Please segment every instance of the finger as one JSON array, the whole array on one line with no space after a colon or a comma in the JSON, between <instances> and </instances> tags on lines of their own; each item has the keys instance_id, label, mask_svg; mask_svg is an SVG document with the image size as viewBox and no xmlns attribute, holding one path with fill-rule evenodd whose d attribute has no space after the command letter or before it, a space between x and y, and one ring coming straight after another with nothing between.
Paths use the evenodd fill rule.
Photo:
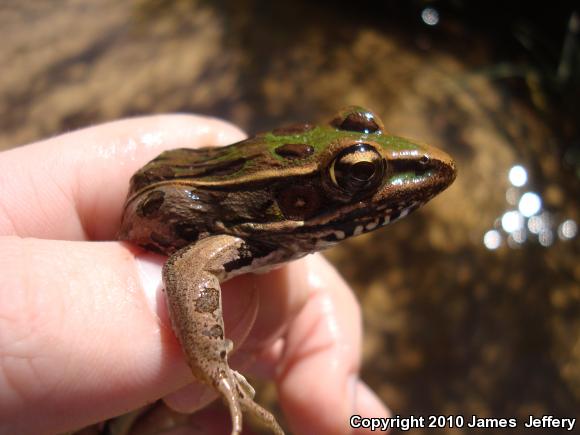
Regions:
<instances>
[{"instance_id":1,"label":"finger","mask_svg":"<svg viewBox=\"0 0 580 435\"><path fill-rule=\"evenodd\" d=\"M172 332L164 299L159 287L162 258L148 254L150 261L135 261L134 252L129 245L116 242L75 242L3 237L0 241L0 385L0 433L36 434L64 432L135 409L175 390L192 381L192 375L184 361L181 349ZM257 302L255 284L251 276L226 283L226 303L252 311L251 304ZM235 322L244 322L243 314L225 319L234 337L239 327Z\"/></svg>"},{"instance_id":2,"label":"finger","mask_svg":"<svg viewBox=\"0 0 580 435\"><path fill-rule=\"evenodd\" d=\"M132 250L126 245L115 243L85 243L2 238L0 245L1 268L4 272L0 281L0 373L5 374L0 380L3 407L0 412L0 421L10 421L16 430L10 433L34 433L35 424L42 422L42 427L56 431L73 428L132 409L170 392L191 381L191 375L183 360L181 350L172 333L163 296L158 291L162 258L137 251L141 257L140 266L135 264ZM224 284L224 303L228 335L239 344L254 321L257 308L256 288L263 285L270 290L276 290L261 275L257 282L251 274ZM300 298L291 298L289 303L282 297L282 304L291 312L297 312ZM281 295L291 294L294 289L281 287ZM140 280L148 271L150 276L143 285ZM22 401L33 404L20 411ZM30 419L30 415L38 416L38 420Z\"/></svg>"},{"instance_id":3,"label":"finger","mask_svg":"<svg viewBox=\"0 0 580 435\"><path fill-rule=\"evenodd\" d=\"M155 298L147 299L141 289L132 253L120 243L90 243L11 238L3 237L0 243L1 275L0 282L0 344L1 354L0 403L0 433L36 433L41 429L47 433L63 432L135 408L184 383L187 378L187 370L180 361L180 350L169 331L161 325L154 310Z\"/></svg>"},{"instance_id":4,"label":"finger","mask_svg":"<svg viewBox=\"0 0 580 435\"><path fill-rule=\"evenodd\" d=\"M281 362L278 380L281 405L293 430L298 434L318 433L323 434L350 433L349 420L353 414L372 417L388 417L388 411L374 393L358 380L361 351L361 322L359 305L348 287L334 269L321 257L308 257L308 277L312 291L307 303L291 325L286 338L286 348Z\"/></svg>"},{"instance_id":5,"label":"finger","mask_svg":"<svg viewBox=\"0 0 580 435\"><path fill-rule=\"evenodd\" d=\"M127 194L130 176L140 167L164 150L174 148L229 144L241 139L243 135L239 129L221 120L193 115L160 115L123 120L81 130L1 153L0 158L0 216L0 235L15 235L30 237L70 240L114 240L119 225L122 207Z\"/></svg>"}]
</instances>

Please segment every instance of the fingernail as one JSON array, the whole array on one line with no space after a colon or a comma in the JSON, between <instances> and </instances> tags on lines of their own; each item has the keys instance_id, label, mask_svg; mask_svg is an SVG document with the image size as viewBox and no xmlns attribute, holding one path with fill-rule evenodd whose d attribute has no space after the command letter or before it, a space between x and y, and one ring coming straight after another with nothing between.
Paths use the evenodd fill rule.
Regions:
<instances>
[{"instance_id":1,"label":"fingernail","mask_svg":"<svg viewBox=\"0 0 580 435\"><path fill-rule=\"evenodd\" d=\"M351 375L349 389L352 396L352 410L353 414L357 414L375 417L389 417L391 414L376 393L367 386L367 384L360 380L357 375Z\"/></svg>"},{"instance_id":2,"label":"fingernail","mask_svg":"<svg viewBox=\"0 0 580 435\"><path fill-rule=\"evenodd\" d=\"M163 265L165 261L165 257L152 253L144 252L137 255L135 259L140 281L148 303L154 313L157 313L158 298L157 296L160 290L162 278L161 273Z\"/></svg>"},{"instance_id":3,"label":"fingernail","mask_svg":"<svg viewBox=\"0 0 580 435\"><path fill-rule=\"evenodd\" d=\"M206 406L217 398L217 393L212 389L206 386L196 382L188 385L174 392L169 394L163 398L165 404L175 411L183 413L192 413Z\"/></svg>"},{"instance_id":4,"label":"fingernail","mask_svg":"<svg viewBox=\"0 0 580 435\"><path fill-rule=\"evenodd\" d=\"M349 376L348 383L348 393L350 397L351 401L351 409L353 413L356 411L357 407L357 386L359 382L359 379L358 374L352 374Z\"/></svg>"}]
</instances>

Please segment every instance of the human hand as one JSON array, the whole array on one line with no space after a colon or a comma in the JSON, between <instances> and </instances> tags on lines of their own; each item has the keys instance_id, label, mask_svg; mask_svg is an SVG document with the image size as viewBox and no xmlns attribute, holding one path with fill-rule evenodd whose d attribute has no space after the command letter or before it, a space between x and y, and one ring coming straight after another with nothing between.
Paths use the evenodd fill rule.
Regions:
<instances>
[{"instance_id":1,"label":"human hand","mask_svg":"<svg viewBox=\"0 0 580 435\"><path fill-rule=\"evenodd\" d=\"M123 413L165 396L166 403L176 410L189 412L202 408L217 396L204 386L194 382L173 333L159 284L163 258L114 240L130 178L137 169L165 149L229 144L243 138L241 131L217 119L183 115L166 115L124 120L78 131L0 154L0 434L49 434L76 429ZM265 275L244 275L222 285L227 336L235 341L238 350L231 359L231 366L245 372L274 379L288 424L295 433L339 434L352 432L347 423L352 413L376 418L388 415L384 406L357 377L361 351L360 309L350 289L322 256L313 255ZM224 408L223 426L216 430L215 421L196 421L196 427L211 427L220 434L229 428L229 415Z\"/></svg>"}]
</instances>

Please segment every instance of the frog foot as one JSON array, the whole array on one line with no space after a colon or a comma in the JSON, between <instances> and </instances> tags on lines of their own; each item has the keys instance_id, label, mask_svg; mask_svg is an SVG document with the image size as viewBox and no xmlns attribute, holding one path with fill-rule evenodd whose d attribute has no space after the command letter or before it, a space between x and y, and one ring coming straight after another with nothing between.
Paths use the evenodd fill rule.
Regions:
<instances>
[{"instance_id":1,"label":"frog foot","mask_svg":"<svg viewBox=\"0 0 580 435\"><path fill-rule=\"evenodd\" d=\"M242 430L242 410L252 415L270 429L277 435L284 435L284 431L271 413L256 403L253 399L256 392L243 375L236 371L230 369L229 376L222 376L217 385L218 390L226 402L230 411L232 423L232 428L231 435L240 435Z\"/></svg>"}]
</instances>

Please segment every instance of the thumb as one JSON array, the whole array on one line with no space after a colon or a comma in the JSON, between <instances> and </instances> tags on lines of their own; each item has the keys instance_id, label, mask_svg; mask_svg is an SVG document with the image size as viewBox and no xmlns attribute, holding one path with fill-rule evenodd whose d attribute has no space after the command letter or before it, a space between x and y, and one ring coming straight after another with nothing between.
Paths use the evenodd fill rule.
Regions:
<instances>
[{"instance_id":1,"label":"thumb","mask_svg":"<svg viewBox=\"0 0 580 435\"><path fill-rule=\"evenodd\" d=\"M0 338L0 433L52 433L71 429L136 407L184 384L190 377L187 369L181 361L181 352L168 326L158 317L156 294L144 292L133 254L129 248L119 243L69 242L8 237L0 240Z\"/></svg>"}]
</instances>

